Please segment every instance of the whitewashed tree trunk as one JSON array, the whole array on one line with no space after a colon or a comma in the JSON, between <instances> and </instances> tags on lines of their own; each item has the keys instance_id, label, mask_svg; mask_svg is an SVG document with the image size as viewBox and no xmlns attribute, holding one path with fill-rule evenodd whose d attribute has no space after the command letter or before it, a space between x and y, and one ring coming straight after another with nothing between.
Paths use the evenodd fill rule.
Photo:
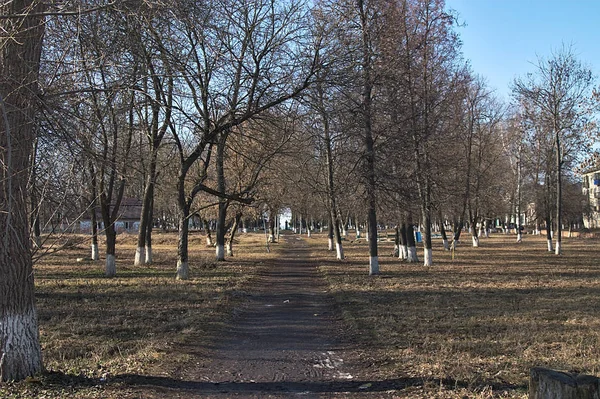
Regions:
<instances>
[{"instance_id":1,"label":"whitewashed tree trunk","mask_svg":"<svg viewBox=\"0 0 600 399\"><path fill-rule=\"evenodd\" d=\"M548 252L554 252L552 240L551 239L547 239L547 246Z\"/></svg>"},{"instance_id":2,"label":"whitewashed tree trunk","mask_svg":"<svg viewBox=\"0 0 600 399\"><path fill-rule=\"evenodd\" d=\"M334 244L333 246L334 241L332 237L328 238L328 249L329 251L333 251L334 249Z\"/></svg>"},{"instance_id":3,"label":"whitewashed tree trunk","mask_svg":"<svg viewBox=\"0 0 600 399\"><path fill-rule=\"evenodd\" d=\"M147 264L148 265L153 263L152 248L152 247L147 245L145 249L145 264Z\"/></svg>"},{"instance_id":4,"label":"whitewashed tree trunk","mask_svg":"<svg viewBox=\"0 0 600 399\"><path fill-rule=\"evenodd\" d=\"M344 254L342 244L338 243L336 243L336 259L339 260L343 260L344 258Z\"/></svg>"},{"instance_id":5,"label":"whitewashed tree trunk","mask_svg":"<svg viewBox=\"0 0 600 399\"><path fill-rule=\"evenodd\" d=\"M343 237L347 237L347 230L345 225L343 225L342 228L342 235Z\"/></svg>"},{"instance_id":6,"label":"whitewashed tree trunk","mask_svg":"<svg viewBox=\"0 0 600 399\"><path fill-rule=\"evenodd\" d=\"M370 256L369 259L369 275L375 275L379 274L379 269L378 256Z\"/></svg>"},{"instance_id":7,"label":"whitewashed tree trunk","mask_svg":"<svg viewBox=\"0 0 600 399\"><path fill-rule=\"evenodd\" d=\"M356 239L360 239L361 237L361 232L359 227L357 224L356 229Z\"/></svg>"},{"instance_id":8,"label":"whitewashed tree trunk","mask_svg":"<svg viewBox=\"0 0 600 399\"><path fill-rule=\"evenodd\" d=\"M517 243L521 243L522 241L522 232L520 231L518 231L517 236Z\"/></svg>"},{"instance_id":9,"label":"whitewashed tree trunk","mask_svg":"<svg viewBox=\"0 0 600 399\"><path fill-rule=\"evenodd\" d=\"M485 238L489 238L490 236L490 230L489 228L485 228L484 230L484 234Z\"/></svg>"},{"instance_id":10,"label":"whitewashed tree trunk","mask_svg":"<svg viewBox=\"0 0 600 399\"><path fill-rule=\"evenodd\" d=\"M472 238L472 243L473 247L479 247L479 237L478 237L475 235L473 235Z\"/></svg>"},{"instance_id":11,"label":"whitewashed tree trunk","mask_svg":"<svg viewBox=\"0 0 600 399\"><path fill-rule=\"evenodd\" d=\"M416 247L411 246L409 247L408 248L408 252L407 261L411 263L419 262L418 261L417 251Z\"/></svg>"},{"instance_id":12,"label":"whitewashed tree trunk","mask_svg":"<svg viewBox=\"0 0 600 399\"><path fill-rule=\"evenodd\" d=\"M216 245L215 250L216 255L216 259L217 261L221 261L225 259L225 255L224 246L222 245Z\"/></svg>"},{"instance_id":13,"label":"whitewashed tree trunk","mask_svg":"<svg viewBox=\"0 0 600 399\"><path fill-rule=\"evenodd\" d=\"M30 308L21 314L1 313L0 320L0 354L2 355L0 361L0 383L16 379L24 378L24 376L32 376L40 371L42 363L39 342L39 332L37 318L37 314L34 308Z\"/></svg>"},{"instance_id":14,"label":"whitewashed tree trunk","mask_svg":"<svg viewBox=\"0 0 600 399\"><path fill-rule=\"evenodd\" d=\"M188 262L183 262L179 260L178 260L177 264L177 268L176 279L179 280L187 280L189 277L189 266Z\"/></svg>"},{"instance_id":15,"label":"whitewashed tree trunk","mask_svg":"<svg viewBox=\"0 0 600 399\"><path fill-rule=\"evenodd\" d=\"M98 261L99 259L99 251L98 244L92 244L91 247L91 260L94 261Z\"/></svg>"},{"instance_id":16,"label":"whitewashed tree trunk","mask_svg":"<svg viewBox=\"0 0 600 399\"><path fill-rule=\"evenodd\" d=\"M268 238L268 242L270 243L274 243L275 241L275 236L273 234L269 234Z\"/></svg>"},{"instance_id":17,"label":"whitewashed tree trunk","mask_svg":"<svg viewBox=\"0 0 600 399\"><path fill-rule=\"evenodd\" d=\"M115 255L111 255L107 254L106 257L105 274L110 277L116 275L116 264Z\"/></svg>"},{"instance_id":18,"label":"whitewashed tree trunk","mask_svg":"<svg viewBox=\"0 0 600 399\"><path fill-rule=\"evenodd\" d=\"M555 254L557 255L561 255L561 241L557 241L555 247Z\"/></svg>"},{"instance_id":19,"label":"whitewashed tree trunk","mask_svg":"<svg viewBox=\"0 0 600 399\"><path fill-rule=\"evenodd\" d=\"M232 246L230 242L227 242L226 246L226 250L227 256L233 256Z\"/></svg>"},{"instance_id":20,"label":"whitewashed tree trunk","mask_svg":"<svg viewBox=\"0 0 600 399\"><path fill-rule=\"evenodd\" d=\"M307 228L307 237L310 238L311 238L311 229L309 228Z\"/></svg>"},{"instance_id":21,"label":"whitewashed tree trunk","mask_svg":"<svg viewBox=\"0 0 600 399\"><path fill-rule=\"evenodd\" d=\"M408 247L405 245L401 245L400 248L400 253L399 255L400 259L405 260L408 258Z\"/></svg>"},{"instance_id":22,"label":"whitewashed tree trunk","mask_svg":"<svg viewBox=\"0 0 600 399\"><path fill-rule=\"evenodd\" d=\"M145 247L137 247L136 249L134 261L134 266L138 266L142 265L145 259Z\"/></svg>"},{"instance_id":23,"label":"whitewashed tree trunk","mask_svg":"<svg viewBox=\"0 0 600 399\"><path fill-rule=\"evenodd\" d=\"M209 236L207 236L206 239L206 244L209 248L210 247L214 246L214 244L211 237Z\"/></svg>"},{"instance_id":24,"label":"whitewashed tree trunk","mask_svg":"<svg viewBox=\"0 0 600 399\"><path fill-rule=\"evenodd\" d=\"M424 266L432 266L432 249L430 248L425 248L424 251Z\"/></svg>"}]
</instances>

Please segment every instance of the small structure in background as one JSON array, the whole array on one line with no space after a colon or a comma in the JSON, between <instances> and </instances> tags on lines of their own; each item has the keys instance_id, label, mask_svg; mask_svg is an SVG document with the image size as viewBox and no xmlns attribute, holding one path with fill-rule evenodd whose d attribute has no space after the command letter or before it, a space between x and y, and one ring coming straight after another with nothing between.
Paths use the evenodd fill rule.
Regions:
<instances>
[{"instance_id":1,"label":"small structure in background","mask_svg":"<svg viewBox=\"0 0 600 399\"><path fill-rule=\"evenodd\" d=\"M118 216L115 222L115 228L117 233L121 233L125 232L130 233L136 233L139 229L141 209L142 209L142 201L135 198L124 198L121 203ZM91 233L91 220L88 214L80 220L80 233L85 233L83 234ZM102 216L99 209L97 209L98 230L104 230L104 224L102 221Z\"/></svg>"},{"instance_id":2,"label":"small structure in background","mask_svg":"<svg viewBox=\"0 0 600 399\"><path fill-rule=\"evenodd\" d=\"M582 179L582 191L586 198L588 212L583 219L585 227L589 229L596 228L600 228L600 168L597 167L581 171Z\"/></svg>"}]
</instances>

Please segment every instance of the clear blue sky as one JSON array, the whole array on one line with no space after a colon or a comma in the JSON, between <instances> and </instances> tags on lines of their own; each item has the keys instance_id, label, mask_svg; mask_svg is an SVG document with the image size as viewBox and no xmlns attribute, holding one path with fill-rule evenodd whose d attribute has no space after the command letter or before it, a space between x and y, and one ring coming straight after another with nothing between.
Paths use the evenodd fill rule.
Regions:
<instances>
[{"instance_id":1,"label":"clear blue sky","mask_svg":"<svg viewBox=\"0 0 600 399\"><path fill-rule=\"evenodd\" d=\"M474 71L486 78L490 87L496 90L500 98L509 99L509 85L516 76L522 76L535 70L533 65L537 60L537 55L548 58L553 51L561 48L562 44L572 45L579 59L588 65L597 76L600 71L600 0L446 0L446 9L453 9L459 13L459 22L464 22L467 26L456 28L461 36L465 58L470 59Z\"/></svg>"}]
</instances>

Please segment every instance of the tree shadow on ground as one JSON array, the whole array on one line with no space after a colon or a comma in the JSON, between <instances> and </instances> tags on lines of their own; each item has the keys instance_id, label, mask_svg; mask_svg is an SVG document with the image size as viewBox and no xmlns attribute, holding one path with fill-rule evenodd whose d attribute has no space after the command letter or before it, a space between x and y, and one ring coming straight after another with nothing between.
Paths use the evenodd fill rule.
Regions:
<instances>
[{"instance_id":1,"label":"tree shadow on ground","mask_svg":"<svg viewBox=\"0 0 600 399\"><path fill-rule=\"evenodd\" d=\"M465 382L446 379L416 378L396 378L373 381L367 380L341 380L319 381L284 381L262 382L220 382L185 381L168 377L148 376L129 374L124 374L113 377L109 382L129 387L162 388L184 390L194 394L223 393L245 393L249 394L268 393L272 394L307 393L347 393L370 392L384 392L398 390L402 390L413 387L434 386L439 387L443 386L448 389L470 388L477 389L474 385ZM527 386L493 383L487 384L483 382L480 386L490 387L495 391L519 390L520 391L527 390Z\"/></svg>"}]
</instances>

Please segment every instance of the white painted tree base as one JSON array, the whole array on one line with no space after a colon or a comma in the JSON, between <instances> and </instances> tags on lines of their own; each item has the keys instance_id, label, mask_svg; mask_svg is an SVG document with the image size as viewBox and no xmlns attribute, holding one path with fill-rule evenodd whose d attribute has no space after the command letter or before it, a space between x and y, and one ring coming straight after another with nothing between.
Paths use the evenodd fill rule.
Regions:
<instances>
[{"instance_id":1,"label":"white painted tree base","mask_svg":"<svg viewBox=\"0 0 600 399\"><path fill-rule=\"evenodd\" d=\"M361 233L360 229L357 228L356 231L356 239L360 239L361 237Z\"/></svg>"},{"instance_id":2,"label":"white painted tree base","mask_svg":"<svg viewBox=\"0 0 600 399\"><path fill-rule=\"evenodd\" d=\"M547 248L548 252L554 252L552 241L551 239L547 239Z\"/></svg>"},{"instance_id":3,"label":"white painted tree base","mask_svg":"<svg viewBox=\"0 0 600 399\"><path fill-rule=\"evenodd\" d=\"M209 248L210 247L214 246L214 244L211 238L210 237L206 237L206 244Z\"/></svg>"},{"instance_id":4,"label":"white painted tree base","mask_svg":"<svg viewBox=\"0 0 600 399\"><path fill-rule=\"evenodd\" d=\"M370 256L369 261L369 275L378 275L379 273L379 268L378 257L376 256Z\"/></svg>"},{"instance_id":5,"label":"white painted tree base","mask_svg":"<svg viewBox=\"0 0 600 399\"><path fill-rule=\"evenodd\" d=\"M433 265L432 254L432 249L430 248L424 248L424 266L431 266Z\"/></svg>"},{"instance_id":6,"label":"white painted tree base","mask_svg":"<svg viewBox=\"0 0 600 399\"><path fill-rule=\"evenodd\" d=\"M108 255L107 253L106 257L105 270L105 275L108 277L114 277L116 274L116 263L115 256L113 255Z\"/></svg>"},{"instance_id":7,"label":"white painted tree base","mask_svg":"<svg viewBox=\"0 0 600 399\"><path fill-rule=\"evenodd\" d=\"M177 266L177 270L176 279L179 280L187 280L189 277L189 267L188 262L182 262L178 259Z\"/></svg>"},{"instance_id":8,"label":"white painted tree base","mask_svg":"<svg viewBox=\"0 0 600 399\"><path fill-rule=\"evenodd\" d=\"M142 265L144 260L145 260L145 248L143 247L137 247L136 249L134 261L134 266L138 266Z\"/></svg>"},{"instance_id":9,"label":"white painted tree base","mask_svg":"<svg viewBox=\"0 0 600 399\"><path fill-rule=\"evenodd\" d=\"M311 230L309 229L307 229L307 237L310 238L311 238Z\"/></svg>"},{"instance_id":10,"label":"white painted tree base","mask_svg":"<svg viewBox=\"0 0 600 399\"><path fill-rule=\"evenodd\" d=\"M11 312L1 312L0 317L0 383L15 380L22 380L29 376L33 376L42 370L42 365L41 350L39 342L39 331L36 310L33 308L24 312L24 314L15 314Z\"/></svg>"},{"instance_id":11,"label":"white painted tree base","mask_svg":"<svg viewBox=\"0 0 600 399\"><path fill-rule=\"evenodd\" d=\"M333 238L328 238L328 249L329 251L333 251L334 249Z\"/></svg>"},{"instance_id":12,"label":"white painted tree base","mask_svg":"<svg viewBox=\"0 0 600 399\"><path fill-rule=\"evenodd\" d=\"M444 250L449 251L450 249L449 243L448 239L444 239L443 242L443 244Z\"/></svg>"},{"instance_id":13,"label":"white painted tree base","mask_svg":"<svg viewBox=\"0 0 600 399\"><path fill-rule=\"evenodd\" d=\"M269 243L273 243L275 242L275 238L273 234L269 234L268 239Z\"/></svg>"},{"instance_id":14,"label":"white painted tree base","mask_svg":"<svg viewBox=\"0 0 600 399\"><path fill-rule=\"evenodd\" d=\"M145 251L145 264L148 265L153 263L153 258L152 247L146 246Z\"/></svg>"},{"instance_id":15,"label":"white painted tree base","mask_svg":"<svg viewBox=\"0 0 600 399\"><path fill-rule=\"evenodd\" d=\"M215 250L216 255L216 259L217 261L221 261L225 260L225 256L224 247L223 245L216 245Z\"/></svg>"},{"instance_id":16,"label":"white painted tree base","mask_svg":"<svg viewBox=\"0 0 600 399\"><path fill-rule=\"evenodd\" d=\"M522 241L522 234L520 231L517 235L517 243L521 243Z\"/></svg>"},{"instance_id":17,"label":"white painted tree base","mask_svg":"<svg viewBox=\"0 0 600 399\"><path fill-rule=\"evenodd\" d=\"M559 241L557 241L555 247L555 254L557 255L561 255L562 251L561 250L561 242Z\"/></svg>"},{"instance_id":18,"label":"white painted tree base","mask_svg":"<svg viewBox=\"0 0 600 399\"><path fill-rule=\"evenodd\" d=\"M99 259L99 249L97 244L92 244L91 247L91 257L92 261L98 261Z\"/></svg>"},{"instance_id":19,"label":"white painted tree base","mask_svg":"<svg viewBox=\"0 0 600 399\"><path fill-rule=\"evenodd\" d=\"M226 250L227 256L233 257L231 256L233 256L233 252L231 243L227 243L226 246Z\"/></svg>"},{"instance_id":20,"label":"white painted tree base","mask_svg":"<svg viewBox=\"0 0 600 399\"><path fill-rule=\"evenodd\" d=\"M344 254L342 245L338 243L336 243L336 259L339 260L343 260L344 258Z\"/></svg>"},{"instance_id":21,"label":"white painted tree base","mask_svg":"<svg viewBox=\"0 0 600 399\"><path fill-rule=\"evenodd\" d=\"M479 238L476 236L472 236L472 243L473 247L479 247Z\"/></svg>"},{"instance_id":22,"label":"white painted tree base","mask_svg":"<svg viewBox=\"0 0 600 399\"><path fill-rule=\"evenodd\" d=\"M408 257L408 249L406 245L401 245L400 248L399 258L403 260L406 260Z\"/></svg>"},{"instance_id":23,"label":"white painted tree base","mask_svg":"<svg viewBox=\"0 0 600 399\"><path fill-rule=\"evenodd\" d=\"M407 260L409 263L418 262L417 250L416 247L411 247L413 246L409 247L408 248Z\"/></svg>"}]
</instances>

